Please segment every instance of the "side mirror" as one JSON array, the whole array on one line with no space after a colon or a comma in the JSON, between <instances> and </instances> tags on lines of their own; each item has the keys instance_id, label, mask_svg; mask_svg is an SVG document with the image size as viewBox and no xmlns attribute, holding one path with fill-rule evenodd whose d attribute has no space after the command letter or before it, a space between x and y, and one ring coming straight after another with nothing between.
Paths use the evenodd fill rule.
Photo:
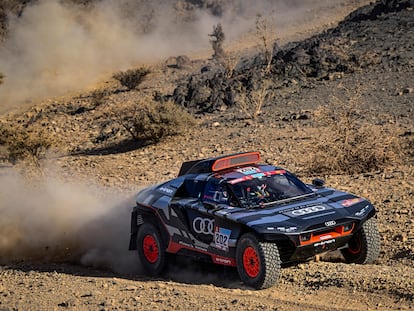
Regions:
<instances>
[{"instance_id":1,"label":"side mirror","mask_svg":"<svg viewBox=\"0 0 414 311\"><path fill-rule=\"evenodd\" d=\"M318 188L323 187L325 185L325 181L322 179L316 178L312 180L312 185Z\"/></svg>"}]
</instances>

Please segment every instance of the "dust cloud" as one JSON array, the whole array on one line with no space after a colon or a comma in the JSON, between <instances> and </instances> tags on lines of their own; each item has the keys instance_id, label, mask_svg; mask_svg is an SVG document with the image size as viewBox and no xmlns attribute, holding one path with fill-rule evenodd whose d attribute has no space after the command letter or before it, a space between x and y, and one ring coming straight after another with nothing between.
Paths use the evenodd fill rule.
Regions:
<instances>
[{"instance_id":1,"label":"dust cloud","mask_svg":"<svg viewBox=\"0 0 414 311\"><path fill-rule=\"evenodd\" d=\"M19 261L40 262L51 262L68 261L98 268L107 269L121 274L140 273L137 253L128 251L130 224L130 213L133 202L133 197L127 200L119 195L115 195L106 189L96 186L61 181L56 178L46 178L33 184L28 182L25 178L12 170L0 172L0 265Z\"/></svg>"},{"instance_id":2,"label":"dust cloud","mask_svg":"<svg viewBox=\"0 0 414 311\"><path fill-rule=\"evenodd\" d=\"M195 5L194 1L178 0L160 1L106 0L94 1L88 6L75 5L69 1L41 0L31 2L23 11L21 17L9 17L9 33L6 40L0 47L0 72L5 75L4 83L0 87L0 113L45 98L64 94L68 92L92 86L115 71L150 63L172 56L210 48L209 38L213 25L221 22L228 41L236 38L250 29L254 29L254 22L257 14L275 14L274 18L278 23L278 31L282 32L284 27L301 19L310 7L317 7L328 0L290 1L285 0L199 1L205 5Z\"/></svg>"},{"instance_id":3,"label":"dust cloud","mask_svg":"<svg viewBox=\"0 0 414 311\"><path fill-rule=\"evenodd\" d=\"M137 251L128 251L130 234L130 217L131 209L134 203L134 194L125 200L125 195L117 194L112 190L95 185L78 182L65 182L56 177L44 177L35 181L30 181L12 169L4 169L0 170L0 265L12 264L16 262L47 263L69 262L95 268L107 270L123 275L141 275L146 273L140 265ZM183 261L174 260L170 263L167 277L179 281L196 283L200 280L221 284L222 280L215 272L217 268L187 259L179 258ZM233 279L238 279L232 275L228 276Z\"/></svg>"}]
</instances>

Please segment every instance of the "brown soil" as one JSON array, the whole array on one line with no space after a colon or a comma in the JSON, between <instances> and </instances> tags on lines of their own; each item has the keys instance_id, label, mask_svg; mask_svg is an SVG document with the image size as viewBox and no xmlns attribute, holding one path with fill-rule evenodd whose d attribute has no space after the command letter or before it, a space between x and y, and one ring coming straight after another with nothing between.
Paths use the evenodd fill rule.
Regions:
<instances>
[{"instance_id":1,"label":"brown soil","mask_svg":"<svg viewBox=\"0 0 414 311\"><path fill-rule=\"evenodd\" d=\"M0 310L292 310L412 310L414 305L414 169L412 157L405 158L380 170L349 175L325 174L326 185L367 197L376 207L383 248L378 263L371 265L347 265L336 253L283 269L280 282L270 289L254 291L241 284L236 270L180 259L172 260L165 275L159 278L146 278L140 270L136 254L128 254L129 214L133 194L141 187L175 177L182 161L248 150L260 150L264 161L280 165L299 175L307 183L315 176L307 169L312 145L324 135L331 135L313 119L313 111L321 104L329 103L329 95L343 97L343 84L353 91L363 85L361 99L366 121L378 126L393 126L404 137L412 137L413 130L414 74L411 66L374 66L344 75L339 79L316 80L304 86L293 84L281 90L278 102L266 106L256 121L244 119L238 111L231 108L211 114L197 114L198 127L184 136L173 136L154 145L140 146L124 139L126 134L105 125L108 110L120 103L126 104L156 91L171 95L178 83L207 64L208 60L198 60L186 69L178 69L161 64L156 65L146 81L136 91L112 93L102 105L93 106L89 93L67 98L51 99L23 112L9 114L1 118L12 124L23 124L47 131L55 142L56 150L37 167L24 162L14 165L4 162L0 168L0 185L4 191L0 192ZM318 30L327 23L323 18L320 25L312 21L312 29ZM345 15L331 15L331 24L340 21ZM108 88L117 88L112 80L103 84ZM347 1L350 12L356 1ZM300 29L308 35L310 30ZM336 13L334 7L326 7Z\"/></svg>"}]
</instances>

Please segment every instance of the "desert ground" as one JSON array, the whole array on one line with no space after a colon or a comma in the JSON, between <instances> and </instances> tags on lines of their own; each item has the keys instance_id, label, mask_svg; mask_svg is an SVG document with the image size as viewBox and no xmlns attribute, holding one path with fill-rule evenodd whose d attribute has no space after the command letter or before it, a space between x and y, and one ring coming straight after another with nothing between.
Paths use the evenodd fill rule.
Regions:
<instances>
[{"instance_id":1,"label":"desert ground","mask_svg":"<svg viewBox=\"0 0 414 311\"><path fill-rule=\"evenodd\" d=\"M0 310L410 310L414 308L414 1L350 1L313 1L318 7L307 7L301 20L291 24L281 33L276 33L278 48L272 51L272 60L267 68L265 54L254 30L225 41L226 60L213 59L209 46L165 56L161 59L134 60L126 65L132 68L146 66L150 71L136 88L126 89L111 74L125 68L125 64L116 63L94 74L91 84L70 83L67 89L55 86L53 75L49 76L50 93L23 90L9 87L6 73L0 86L0 126L0 230ZM157 278L148 278L140 267L137 254L128 251L130 215L135 193L143 187L175 177L182 162L250 150L259 150L264 161L284 167L308 183L315 177L324 178L327 186L351 192L368 199L375 205L381 238L381 253L377 263L370 265L345 264L339 253L329 253L306 262L284 267L278 284L266 290L252 290L241 283L235 269L178 258L169 262L166 273ZM143 101L158 102L170 101L183 108L186 117L191 116L191 122L157 140L133 139L122 122L132 106L140 108ZM248 96L259 96L266 80L266 95L259 108ZM31 153L28 146L34 138L46 145ZM355 138L346 158L340 159L346 142ZM13 154L9 146L26 152ZM352 163L350 155L360 156ZM16 92L25 97L13 97Z\"/></svg>"}]
</instances>

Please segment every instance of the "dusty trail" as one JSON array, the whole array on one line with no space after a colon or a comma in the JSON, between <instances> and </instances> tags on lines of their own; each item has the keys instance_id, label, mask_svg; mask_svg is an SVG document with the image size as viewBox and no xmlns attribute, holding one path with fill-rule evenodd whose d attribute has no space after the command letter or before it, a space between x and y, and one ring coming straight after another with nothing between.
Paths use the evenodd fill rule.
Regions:
<instances>
[{"instance_id":1,"label":"dusty trail","mask_svg":"<svg viewBox=\"0 0 414 311\"><path fill-rule=\"evenodd\" d=\"M0 286L2 307L24 310L30 309L35 305L37 309L48 310L64 307L70 310L104 309L109 310L131 309L148 310L160 309L167 310L250 310L254 309L267 310L393 310L412 310L412 300L393 297L375 289L377 282L384 284L384 280L376 277L388 268L392 274L401 272L391 268L372 266L350 269L340 265L342 277L332 270L338 270L337 264L323 263L310 263L302 265L298 272L295 268L284 269L284 274L280 284L275 287L260 291L251 290L243 287L237 279L234 271L227 272L224 279L222 273L212 272L208 275L199 274L205 281L175 281L174 278L158 280L116 275L107 272L63 264L29 264L3 268L1 272L2 279ZM362 282L363 285L353 287L340 282L346 283L353 279L352 274L359 274L363 276L356 282ZM399 277L410 277L414 272L411 268ZM196 272L187 268L179 278L183 280L183 275ZM307 275L309 272L314 274L313 278ZM322 275L321 270L329 272ZM336 283L330 287L329 282ZM369 285L374 287L367 291ZM301 283L303 277L305 282Z\"/></svg>"}]
</instances>

